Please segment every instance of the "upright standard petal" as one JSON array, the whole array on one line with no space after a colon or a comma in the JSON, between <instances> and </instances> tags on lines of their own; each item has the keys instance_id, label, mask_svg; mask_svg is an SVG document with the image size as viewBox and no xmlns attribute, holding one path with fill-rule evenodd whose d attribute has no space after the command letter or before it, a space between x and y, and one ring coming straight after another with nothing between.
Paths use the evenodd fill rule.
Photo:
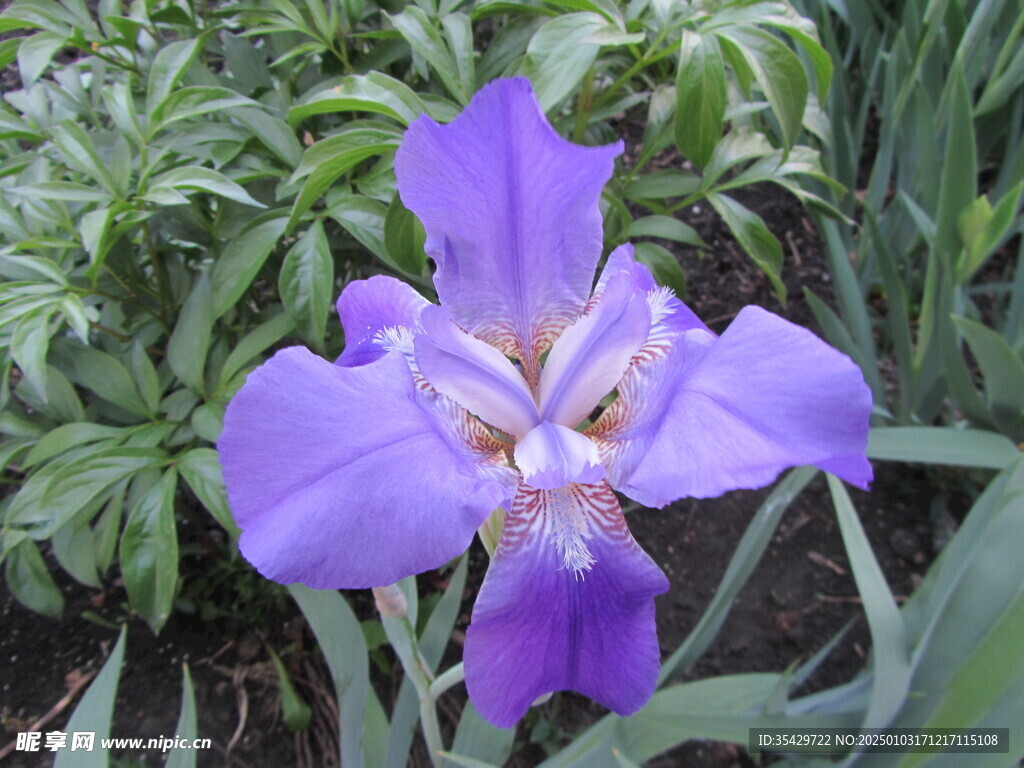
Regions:
<instances>
[{"instance_id":1,"label":"upright standard petal","mask_svg":"<svg viewBox=\"0 0 1024 768\"><path fill-rule=\"evenodd\" d=\"M588 437L563 425L543 421L516 444L514 451L515 460L527 483L538 489L553 489L562 487L571 482L589 484L594 484L604 479L605 473L596 446Z\"/></svg>"},{"instance_id":2,"label":"upright standard petal","mask_svg":"<svg viewBox=\"0 0 1024 768\"><path fill-rule=\"evenodd\" d=\"M421 219L427 232L426 251L436 261L435 285L443 304L463 328L521 361L533 384L540 354L581 311L587 301L602 246L602 228L599 201L603 186L612 173L614 159L622 150L622 143L601 147L582 147L561 139L545 118L526 79L497 80L481 90L457 119L443 127L424 115L411 125L396 156L396 173L402 202Z\"/></svg>"},{"instance_id":3,"label":"upright standard petal","mask_svg":"<svg viewBox=\"0 0 1024 768\"><path fill-rule=\"evenodd\" d=\"M252 374L228 407L218 446L230 503L241 529L240 550L267 577L284 583L299 582L315 588L360 588L389 584L411 574L438 567L466 549L477 528L496 506L507 504L516 486L516 473L502 465L504 455L463 411L439 394L415 390L407 363L396 352L355 369L333 365L298 346L280 351Z\"/></svg>"},{"instance_id":4,"label":"upright standard petal","mask_svg":"<svg viewBox=\"0 0 1024 768\"><path fill-rule=\"evenodd\" d=\"M620 274L611 280L590 312L571 326L555 341L541 374L538 391L539 408L543 419L572 428L580 424L621 379L630 361L648 338L652 316L644 292L636 291L628 275Z\"/></svg>"},{"instance_id":5,"label":"upright standard petal","mask_svg":"<svg viewBox=\"0 0 1024 768\"><path fill-rule=\"evenodd\" d=\"M865 454L872 398L859 369L852 361L807 331L759 308L747 306L719 339L699 328L680 335L665 357L633 366L619 386L619 397L587 432L598 445L613 487L645 505L659 507L683 497L709 498L733 489L763 487L788 467L811 464L831 472L859 487L866 487L873 475Z\"/></svg>"},{"instance_id":6,"label":"upright standard petal","mask_svg":"<svg viewBox=\"0 0 1024 768\"><path fill-rule=\"evenodd\" d=\"M395 336L404 329L411 334L417 327L420 313L430 303L407 284L391 277L378 275L365 280L354 281L347 285L337 301L337 308L345 333L345 350L335 363L347 367L364 365L382 357L387 351L382 335L390 332Z\"/></svg>"},{"instance_id":7,"label":"upright standard petal","mask_svg":"<svg viewBox=\"0 0 1024 768\"><path fill-rule=\"evenodd\" d=\"M614 494L607 485L575 485L544 491L521 485L505 523L502 537L474 607L464 652L466 682L471 700L484 718L501 728L513 726L537 697L553 691L572 690L594 699L623 716L639 710L654 691L659 667L659 653L654 616L654 596L668 590L668 580L630 535ZM579 548L589 556L589 566L575 568L581 557Z\"/></svg>"},{"instance_id":8,"label":"upright standard petal","mask_svg":"<svg viewBox=\"0 0 1024 768\"><path fill-rule=\"evenodd\" d=\"M414 340L414 355L416 365L429 384L487 422L516 437L522 437L539 422L539 417L529 386L510 361L495 348L463 331L453 323L443 307L430 307L421 314L423 333Z\"/></svg>"}]
</instances>

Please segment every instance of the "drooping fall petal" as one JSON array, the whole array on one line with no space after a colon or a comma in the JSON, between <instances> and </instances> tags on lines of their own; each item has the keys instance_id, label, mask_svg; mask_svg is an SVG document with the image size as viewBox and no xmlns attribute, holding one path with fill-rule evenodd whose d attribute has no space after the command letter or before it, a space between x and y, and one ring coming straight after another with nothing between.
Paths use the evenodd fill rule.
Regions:
<instances>
[{"instance_id":1,"label":"drooping fall petal","mask_svg":"<svg viewBox=\"0 0 1024 768\"><path fill-rule=\"evenodd\" d=\"M242 530L240 549L263 575L283 583L301 582L314 588L358 588L390 584L411 574L438 567L466 550L478 526L496 506L507 504L516 484L516 474L505 465L485 430L440 394L416 390L405 358L396 352L361 367L338 367L300 347L284 349L252 374L228 407L218 447L232 511Z\"/></svg>"},{"instance_id":2,"label":"drooping fall petal","mask_svg":"<svg viewBox=\"0 0 1024 768\"><path fill-rule=\"evenodd\" d=\"M483 717L499 727L513 726L537 697L553 691L570 690L587 695L623 716L639 710L654 691L659 667L659 653L654 616L654 596L668 590L668 580L630 535L613 492L603 485L573 485L545 492L522 484L506 520L501 540L475 604L464 653L467 687L472 701ZM589 554L589 569L578 571L572 566L583 561L585 552Z\"/></svg>"}]
</instances>

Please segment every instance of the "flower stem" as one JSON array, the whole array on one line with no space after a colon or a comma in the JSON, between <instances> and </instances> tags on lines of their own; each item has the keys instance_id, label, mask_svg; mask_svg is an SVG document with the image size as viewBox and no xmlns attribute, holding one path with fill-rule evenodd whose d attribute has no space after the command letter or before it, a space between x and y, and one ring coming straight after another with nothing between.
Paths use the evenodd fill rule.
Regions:
<instances>
[{"instance_id":1,"label":"flower stem","mask_svg":"<svg viewBox=\"0 0 1024 768\"><path fill-rule=\"evenodd\" d=\"M428 692L432 701L435 701L449 689L454 686L464 681L465 677L464 668L464 664L460 662L447 670L436 678L430 686Z\"/></svg>"}]
</instances>

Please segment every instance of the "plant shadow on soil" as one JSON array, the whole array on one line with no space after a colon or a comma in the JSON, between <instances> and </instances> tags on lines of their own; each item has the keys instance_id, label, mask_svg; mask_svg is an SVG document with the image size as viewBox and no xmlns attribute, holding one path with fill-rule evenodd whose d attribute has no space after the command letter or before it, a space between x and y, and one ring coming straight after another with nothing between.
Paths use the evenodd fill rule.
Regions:
<instances>
[{"instance_id":1,"label":"plant shadow on soil","mask_svg":"<svg viewBox=\"0 0 1024 768\"><path fill-rule=\"evenodd\" d=\"M114 737L173 736L181 699L182 664L188 662L196 689L200 736L213 739L213 748L198 752L198 766L337 766L336 732L330 678L294 605L284 596L277 611L252 627L229 617L208 621L177 611L157 638L138 619L130 619L127 653L116 703ZM715 642L682 678L688 681L714 675L781 670L812 655L853 619L853 629L800 692L817 690L852 679L865 665L870 640L825 484L819 476L790 506L758 567L737 598ZM780 306L763 274L752 264L708 206L700 204L682 215L711 246L710 256L673 245L689 281L687 303L719 333L745 304L758 304L820 333L800 290L807 285L830 305L832 294L814 229L796 200L772 186L760 185L737 192L736 197L764 218L787 252L783 274L791 295L787 307ZM68 605L60 621L35 615L13 600L5 586L0 587L3 632L0 641L0 747L45 714L66 694L65 676L97 669L112 647L117 631L81 617L87 610L115 624L126 617L124 589L109 576L102 592L82 587L57 574ZM713 500L683 500L663 510L640 510L627 515L632 534L669 576L673 588L657 600L658 631L664 658L680 645L705 610L741 536L767 491L737 491ZM935 485L923 471L879 464L871 492L852 491L853 501L894 595L909 596L936 553L927 490ZM532 711L516 735L523 747L508 764L521 767L535 766L546 754L605 713L599 705L567 693ZM280 651L290 644L304 648L304 653L282 655L300 694L315 705L313 726L299 735L290 734L281 717L275 673L263 643ZM648 762L650 768L755 766L762 760L735 746L713 742L691 742ZM462 610L445 663L457 662L475 594L485 571L486 555L474 544ZM449 739L465 698L461 685L441 699L441 718ZM52 764L52 753L15 752L2 761L3 768L30 768ZM130 750L119 755L119 766L159 766L165 759L155 750ZM377 690L387 709L397 694L397 663L389 676L378 671ZM197 554L183 561L183 575L194 580L212 566L210 557ZM366 591L346 593L361 619L373 618L372 600ZM78 699L38 730L62 730ZM417 738L409 766L429 766L424 744ZM445 574L434 571L420 579L426 592L445 584ZM954 494L948 503L955 519L966 513L967 500ZM200 539L186 528L182 539Z\"/></svg>"}]
</instances>

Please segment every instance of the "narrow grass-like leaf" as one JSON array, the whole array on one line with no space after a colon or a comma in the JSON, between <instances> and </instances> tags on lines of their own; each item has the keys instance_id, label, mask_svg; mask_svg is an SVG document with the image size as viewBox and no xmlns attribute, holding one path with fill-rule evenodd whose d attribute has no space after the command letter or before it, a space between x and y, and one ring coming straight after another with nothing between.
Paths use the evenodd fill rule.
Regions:
<instances>
[{"instance_id":1,"label":"narrow grass-like leaf","mask_svg":"<svg viewBox=\"0 0 1024 768\"><path fill-rule=\"evenodd\" d=\"M125 650L127 626L123 626L112 652L78 704L64 728L70 739L74 733L88 732L94 734L94 748L87 751L81 748L73 751L70 747L58 750L53 764L54 768L108 768L110 756L108 749L102 746L104 740L109 737L120 674Z\"/></svg>"},{"instance_id":2,"label":"narrow grass-like leaf","mask_svg":"<svg viewBox=\"0 0 1024 768\"><path fill-rule=\"evenodd\" d=\"M199 750L191 748L191 744L198 737L197 714L194 689L188 665L182 664L182 702L174 735L178 738L185 740L188 746L175 747L168 756L165 768L195 768Z\"/></svg>"},{"instance_id":3,"label":"narrow grass-like leaf","mask_svg":"<svg viewBox=\"0 0 1024 768\"><path fill-rule=\"evenodd\" d=\"M1020 457L1020 452L1010 440L994 432L950 427L876 427L870 431L867 454L871 459L880 460L940 464L997 469L1001 469Z\"/></svg>"},{"instance_id":4,"label":"narrow grass-like leaf","mask_svg":"<svg viewBox=\"0 0 1024 768\"><path fill-rule=\"evenodd\" d=\"M842 481L828 474L828 482L847 554L864 607L872 637L872 688L862 727L873 728L886 726L901 707L909 691L911 670L907 637L905 624L872 550Z\"/></svg>"}]
</instances>

